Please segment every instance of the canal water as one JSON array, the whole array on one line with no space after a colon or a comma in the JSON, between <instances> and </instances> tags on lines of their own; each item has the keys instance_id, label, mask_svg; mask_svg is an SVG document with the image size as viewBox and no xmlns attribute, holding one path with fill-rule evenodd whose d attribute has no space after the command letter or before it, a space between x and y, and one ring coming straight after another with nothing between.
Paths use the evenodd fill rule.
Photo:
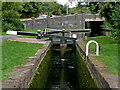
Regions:
<instances>
[{"instance_id":1,"label":"canal water","mask_svg":"<svg viewBox=\"0 0 120 90\"><path fill-rule=\"evenodd\" d=\"M52 57L50 67L50 69L47 81L45 88L48 88L50 90L57 90L55 89L60 90L62 89L67 90L80 90L77 77L75 66L75 54L72 48L71 51L69 48L67 52L63 57L60 53L60 50L53 50L52 53Z\"/></svg>"}]
</instances>

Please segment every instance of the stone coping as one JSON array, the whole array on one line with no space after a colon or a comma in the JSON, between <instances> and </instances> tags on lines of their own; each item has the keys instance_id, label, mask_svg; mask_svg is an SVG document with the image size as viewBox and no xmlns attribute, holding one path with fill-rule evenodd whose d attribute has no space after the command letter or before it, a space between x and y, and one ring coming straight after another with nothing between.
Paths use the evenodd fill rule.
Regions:
<instances>
[{"instance_id":1,"label":"stone coping","mask_svg":"<svg viewBox=\"0 0 120 90\"><path fill-rule=\"evenodd\" d=\"M97 56L91 51L90 51L88 56L89 60L90 61L86 61L88 62L90 66L88 67L91 68L92 66L92 70L89 70L94 73L94 75L99 83L101 84L101 87L99 88L113 88L111 89L116 88L118 89L119 88L120 90L118 83L119 85L119 80L120 76L112 73L110 72L106 69L106 65L104 64L102 60L104 60L98 56ZM75 43L81 48L85 55L85 46L86 46L82 40L80 40ZM86 56L84 55L83 55L84 57Z\"/></svg>"},{"instance_id":2,"label":"stone coping","mask_svg":"<svg viewBox=\"0 0 120 90\"><path fill-rule=\"evenodd\" d=\"M27 88L27 87L29 83L37 68L42 61L45 56L51 45L51 42L49 41L47 41L44 46L44 48L38 50L36 54L35 55L35 56L24 59L26 60L26 63L22 66L15 66L15 69L10 73L9 74L7 78L7 79L2 81L2 86L3 90L5 88L17 88L15 89L20 88Z\"/></svg>"}]
</instances>

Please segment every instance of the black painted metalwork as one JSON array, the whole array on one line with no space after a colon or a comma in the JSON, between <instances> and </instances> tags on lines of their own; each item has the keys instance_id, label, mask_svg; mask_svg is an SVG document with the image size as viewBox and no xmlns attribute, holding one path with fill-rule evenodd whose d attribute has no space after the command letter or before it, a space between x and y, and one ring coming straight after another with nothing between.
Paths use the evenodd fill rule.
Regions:
<instances>
[{"instance_id":1,"label":"black painted metalwork","mask_svg":"<svg viewBox=\"0 0 120 90\"><path fill-rule=\"evenodd\" d=\"M38 33L34 33L26 32L17 32L17 35L21 35L34 36L38 36Z\"/></svg>"},{"instance_id":2,"label":"black painted metalwork","mask_svg":"<svg viewBox=\"0 0 120 90\"><path fill-rule=\"evenodd\" d=\"M77 32L90 32L92 30L87 29L89 30L57 30L47 31L47 34L60 33L58 32L64 33Z\"/></svg>"},{"instance_id":3,"label":"black painted metalwork","mask_svg":"<svg viewBox=\"0 0 120 90\"><path fill-rule=\"evenodd\" d=\"M49 37L49 38L54 45L54 39L53 41L54 38L60 39L60 41L55 42L55 43L60 44L68 44L68 41L66 40L71 40L71 41L74 47L76 38L74 38L70 36L71 37L67 37L66 38L65 33L78 32L88 32L91 30L68 30L70 31L66 30L62 29L63 30L55 30L46 32L44 29L44 32L41 32L39 29L37 33L25 32L17 32L17 35L24 35L33 36L37 36L37 39L41 39L43 37ZM54 35L50 35L54 33L62 33L62 36ZM46 33L47 33L47 34L46 35ZM70 41L69 42L70 44Z\"/></svg>"},{"instance_id":4,"label":"black painted metalwork","mask_svg":"<svg viewBox=\"0 0 120 90\"><path fill-rule=\"evenodd\" d=\"M60 41L56 43L61 44L67 44L67 40L69 39L73 41L73 43L74 45L74 40L75 42L76 38L68 37L65 36L64 35L65 32L66 34L66 31L61 32L63 33L63 34L62 35L64 36L60 36L56 35L44 34L42 32L38 31L38 33L34 33L26 32L17 32L17 35L22 35L33 36L37 36L37 39L41 39L43 37L49 37L49 38L52 42L54 44L53 38L57 38L61 40Z\"/></svg>"}]
</instances>

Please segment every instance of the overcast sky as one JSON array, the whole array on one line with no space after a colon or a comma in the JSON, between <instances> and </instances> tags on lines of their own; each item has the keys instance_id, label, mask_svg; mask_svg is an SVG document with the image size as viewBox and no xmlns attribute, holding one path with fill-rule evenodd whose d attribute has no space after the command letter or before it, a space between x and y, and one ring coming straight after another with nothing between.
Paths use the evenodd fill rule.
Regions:
<instances>
[{"instance_id":1,"label":"overcast sky","mask_svg":"<svg viewBox=\"0 0 120 90\"><path fill-rule=\"evenodd\" d=\"M68 0L57 0L57 2L63 5L67 4ZM75 7L77 4L77 2L73 2L72 5L69 3L69 8Z\"/></svg>"}]
</instances>

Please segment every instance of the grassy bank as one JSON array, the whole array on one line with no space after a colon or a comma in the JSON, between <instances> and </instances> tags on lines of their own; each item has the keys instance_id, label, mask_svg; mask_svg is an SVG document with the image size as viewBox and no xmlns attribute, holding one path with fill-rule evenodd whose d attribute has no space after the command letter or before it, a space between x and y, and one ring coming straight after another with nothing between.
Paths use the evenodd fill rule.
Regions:
<instances>
[{"instance_id":1,"label":"grassy bank","mask_svg":"<svg viewBox=\"0 0 120 90\"><path fill-rule=\"evenodd\" d=\"M21 35L23 36L16 36L19 38L37 38L37 36L27 36Z\"/></svg>"},{"instance_id":2,"label":"grassy bank","mask_svg":"<svg viewBox=\"0 0 120 90\"><path fill-rule=\"evenodd\" d=\"M105 36L99 36L95 37L89 37L88 40L83 42L88 43L86 42L90 40L94 40L97 41L100 45L101 43L102 49L102 51L100 53L100 57L103 58L103 62L108 66L106 68L111 72L115 74L118 74L118 41L117 40L113 40L109 37ZM95 52L96 52L95 49L96 51L96 47L94 43L91 43L90 46L91 50Z\"/></svg>"},{"instance_id":3,"label":"grassy bank","mask_svg":"<svg viewBox=\"0 0 120 90\"><path fill-rule=\"evenodd\" d=\"M36 52L37 52L39 48L43 48L43 44L29 43L14 41L5 41L2 45L2 75L3 73L2 77L2 81L4 79L6 79L8 73L9 73L15 69L14 65L15 66L20 65L24 65L25 63L25 58L28 57L34 56Z\"/></svg>"}]
</instances>

